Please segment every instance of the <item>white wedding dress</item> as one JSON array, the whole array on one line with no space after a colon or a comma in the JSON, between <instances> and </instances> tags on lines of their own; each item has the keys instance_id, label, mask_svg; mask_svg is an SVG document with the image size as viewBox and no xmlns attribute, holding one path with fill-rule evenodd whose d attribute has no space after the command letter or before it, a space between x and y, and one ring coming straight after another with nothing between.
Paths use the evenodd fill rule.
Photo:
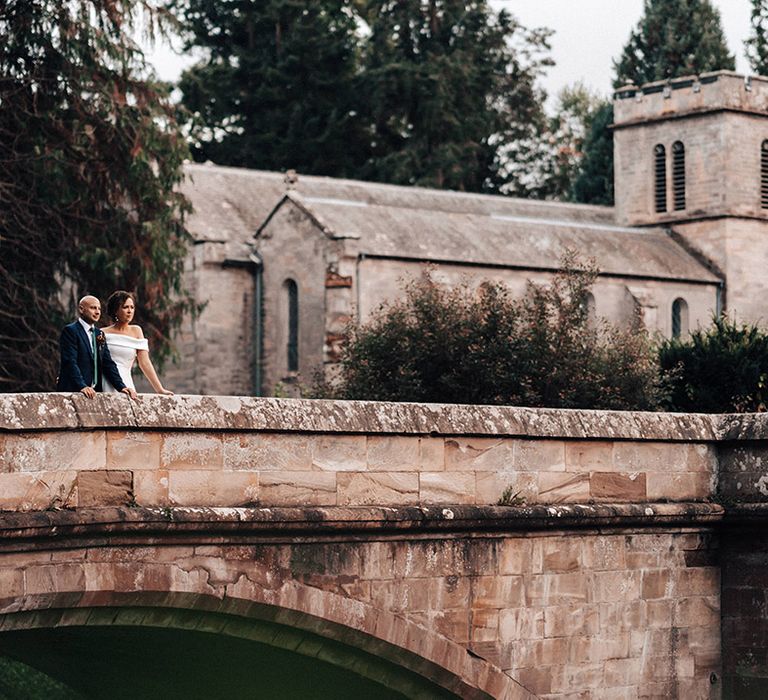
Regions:
<instances>
[{"instance_id":1,"label":"white wedding dress","mask_svg":"<svg viewBox=\"0 0 768 700\"><path fill-rule=\"evenodd\" d=\"M110 354L118 369L121 378L126 387L136 389L130 372L132 368L139 350L148 350L148 339L137 339L126 335L111 333L104 333ZM117 391L109 381L107 377L103 375L102 382L102 388L105 393Z\"/></svg>"}]
</instances>

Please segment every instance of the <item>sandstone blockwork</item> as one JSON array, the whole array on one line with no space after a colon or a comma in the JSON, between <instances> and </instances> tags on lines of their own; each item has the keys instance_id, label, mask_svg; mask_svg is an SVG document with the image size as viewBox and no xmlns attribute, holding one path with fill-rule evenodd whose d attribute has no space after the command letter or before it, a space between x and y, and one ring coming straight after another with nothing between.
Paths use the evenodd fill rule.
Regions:
<instances>
[{"instance_id":1,"label":"sandstone blockwork","mask_svg":"<svg viewBox=\"0 0 768 700\"><path fill-rule=\"evenodd\" d=\"M768 431L763 416L697 416L211 397L145 397L136 405L115 396L88 400L59 394L0 396L0 629L98 623L98 607L180 608L278 620L346 643L417 674L462 698L687 698L758 697L768 689L768 638L765 623L768 540L764 535L768 475L761 472Z\"/></svg>"}]
</instances>

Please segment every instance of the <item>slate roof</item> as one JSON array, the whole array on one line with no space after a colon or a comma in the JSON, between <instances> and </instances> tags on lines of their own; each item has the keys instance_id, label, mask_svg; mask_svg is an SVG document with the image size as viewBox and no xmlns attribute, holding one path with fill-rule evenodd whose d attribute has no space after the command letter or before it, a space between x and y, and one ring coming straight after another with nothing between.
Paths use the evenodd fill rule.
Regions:
<instances>
[{"instance_id":1,"label":"slate roof","mask_svg":"<svg viewBox=\"0 0 768 700\"><path fill-rule=\"evenodd\" d=\"M183 189L196 208L188 224L196 240L225 241L239 246L251 240L276 207L292 201L313 216L332 238L354 238L356 251L367 255L438 261L449 261L529 269L557 269L562 252L568 247L596 260L602 273L718 283L718 279L660 228L633 228L617 226L612 207L543 202L490 195L481 195L302 175L287 199L283 174L192 163L186 167L189 178Z\"/></svg>"}]
</instances>

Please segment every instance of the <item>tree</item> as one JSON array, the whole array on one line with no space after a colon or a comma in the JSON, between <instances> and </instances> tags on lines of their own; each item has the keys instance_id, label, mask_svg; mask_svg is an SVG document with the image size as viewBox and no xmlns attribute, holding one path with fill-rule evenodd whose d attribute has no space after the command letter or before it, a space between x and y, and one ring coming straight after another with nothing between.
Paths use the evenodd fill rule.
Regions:
<instances>
[{"instance_id":1,"label":"tree","mask_svg":"<svg viewBox=\"0 0 768 700\"><path fill-rule=\"evenodd\" d=\"M619 59L614 62L616 73L614 88L631 82L638 86L644 83L723 69L734 70L735 64L734 57L728 51L718 11L709 0L645 0L643 16L633 31Z\"/></svg>"},{"instance_id":2,"label":"tree","mask_svg":"<svg viewBox=\"0 0 768 700\"><path fill-rule=\"evenodd\" d=\"M504 10L494 13L485 0L422 0L418 2L367 0L364 13L370 29L363 56L362 95L372 134L371 154L359 175L365 179L471 191L506 189L513 192L527 194L526 181L520 176L526 161L534 157L539 133L546 124L542 106L544 95L535 82L541 68L548 63L548 30L526 30Z\"/></svg>"},{"instance_id":3,"label":"tree","mask_svg":"<svg viewBox=\"0 0 768 700\"><path fill-rule=\"evenodd\" d=\"M132 39L139 17L156 9L146 2L95 0L62 3L51 0L9 0L0 9L0 195L0 391L50 390L54 387L58 360L57 342L62 324L74 319L76 297L86 293L105 295L119 287L138 293L144 326L159 360L171 350L170 335L192 303L181 287L187 237L182 221L189 204L175 189L182 178L182 161L188 151L176 130L166 92L149 77L142 55ZM150 14L150 29L164 17Z\"/></svg>"},{"instance_id":4,"label":"tree","mask_svg":"<svg viewBox=\"0 0 768 700\"><path fill-rule=\"evenodd\" d=\"M307 173L341 176L353 174L352 168L366 157L360 151L366 142L357 111L359 107L356 89L358 43L356 18L350 0L270 0L256 4L250 0L170 0L170 6L179 16L188 49L202 49L206 57L182 75L179 85L182 95L182 103L191 116L189 126L193 155L198 160L211 160L223 164L275 170L294 169Z\"/></svg>"},{"instance_id":5,"label":"tree","mask_svg":"<svg viewBox=\"0 0 768 700\"><path fill-rule=\"evenodd\" d=\"M620 409L651 409L657 404L657 370L655 352L646 333L638 327L622 330L590 317L587 300L597 272L593 267L580 265L572 255L563 260L563 269L548 287L531 285L524 300L513 299L503 284L486 282L476 292L465 287L448 289L437 284L429 274L407 285L404 298L382 308L368 323L353 329L342 359L341 380L335 391L339 397L357 399Z\"/></svg>"},{"instance_id":6,"label":"tree","mask_svg":"<svg viewBox=\"0 0 768 700\"><path fill-rule=\"evenodd\" d=\"M688 338L667 340L659 348L660 366L669 388L668 409L676 411L720 413L765 411L768 397L768 335L754 325L742 324L723 316L714 319L712 326L705 330L695 330Z\"/></svg>"},{"instance_id":7,"label":"tree","mask_svg":"<svg viewBox=\"0 0 768 700\"><path fill-rule=\"evenodd\" d=\"M753 71L760 75L768 75L768 2L764 0L751 0L752 7L751 14L751 22L752 34L745 42L746 56Z\"/></svg>"},{"instance_id":8,"label":"tree","mask_svg":"<svg viewBox=\"0 0 768 700\"><path fill-rule=\"evenodd\" d=\"M589 130L583 144L583 154L576 173L571 182L570 198L575 202L604 205L614 205L613 135L610 128L613 121L613 106L611 102L605 101L597 107L590 116Z\"/></svg>"}]
</instances>

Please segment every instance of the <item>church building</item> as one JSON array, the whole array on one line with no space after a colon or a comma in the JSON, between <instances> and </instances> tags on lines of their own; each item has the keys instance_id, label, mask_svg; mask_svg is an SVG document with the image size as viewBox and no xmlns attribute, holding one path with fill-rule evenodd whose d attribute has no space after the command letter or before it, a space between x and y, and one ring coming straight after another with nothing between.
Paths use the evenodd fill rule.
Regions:
<instances>
[{"instance_id":1,"label":"church building","mask_svg":"<svg viewBox=\"0 0 768 700\"><path fill-rule=\"evenodd\" d=\"M262 395L295 391L294 384L310 380L315 371L332 372L344 342L344 330L350 322L364 322L383 303L402 294L402 281L420 275L428 264L435 279L450 285L464 282L476 287L484 280L502 281L521 297L529 281L544 284L553 277L567 248L596 261L600 273L589 303L591 314L625 324L638 313L649 330L670 338L709 324L714 314L724 310L745 321L764 322L768 263L768 79L722 72L622 88L615 94L615 207L558 203L198 164L188 164L184 190L196 210L187 223L195 242L187 263L187 280L203 310L194 321L188 320L177 339L181 361L165 370L166 383L179 393Z\"/></svg>"}]
</instances>

